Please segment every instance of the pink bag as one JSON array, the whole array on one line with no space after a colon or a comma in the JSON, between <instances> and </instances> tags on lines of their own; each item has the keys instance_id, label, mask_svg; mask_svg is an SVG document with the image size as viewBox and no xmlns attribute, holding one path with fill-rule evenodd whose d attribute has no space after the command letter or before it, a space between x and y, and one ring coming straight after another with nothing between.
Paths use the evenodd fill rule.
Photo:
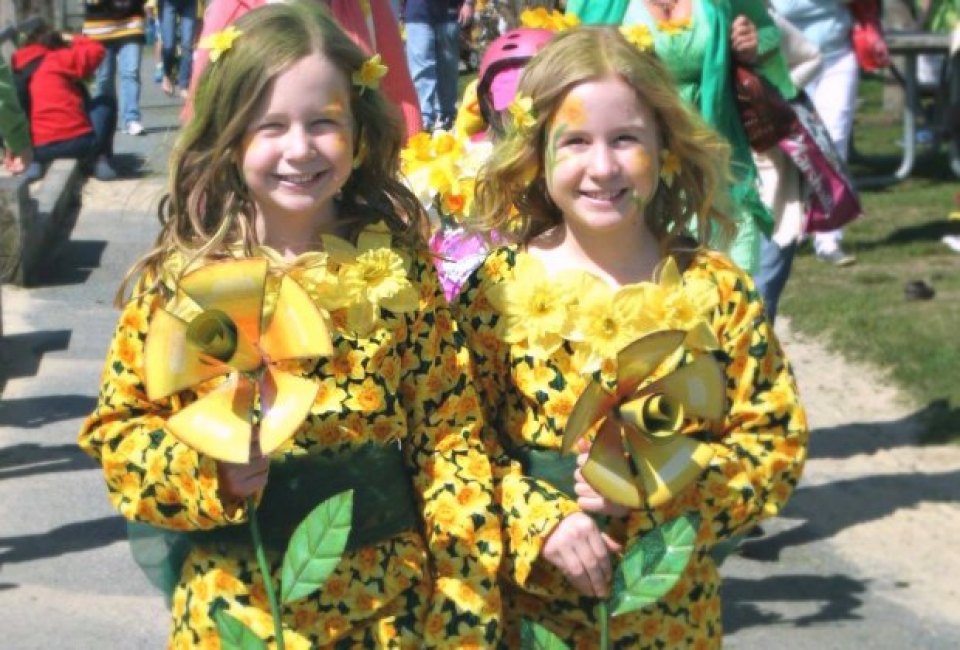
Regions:
<instances>
[{"instance_id":1,"label":"pink bag","mask_svg":"<svg viewBox=\"0 0 960 650\"><path fill-rule=\"evenodd\" d=\"M827 130L808 97L802 92L790 102L798 118L798 123L788 136L779 141L778 146L797 166L808 190L805 209L804 232L809 233L834 230L854 220L863 213L859 198L846 166L836 149Z\"/></svg>"}]
</instances>

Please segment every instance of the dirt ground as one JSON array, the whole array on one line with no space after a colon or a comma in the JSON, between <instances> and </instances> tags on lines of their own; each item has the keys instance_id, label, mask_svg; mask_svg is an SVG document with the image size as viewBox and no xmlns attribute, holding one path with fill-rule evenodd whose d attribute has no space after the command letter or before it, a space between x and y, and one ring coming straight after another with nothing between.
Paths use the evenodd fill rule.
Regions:
<instances>
[{"instance_id":1,"label":"dirt ground","mask_svg":"<svg viewBox=\"0 0 960 650\"><path fill-rule=\"evenodd\" d=\"M823 344L791 332L787 319L777 323L777 331L794 368L813 434L801 489L822 490L823 498L818 499L818 517L832 534L828 542L870 579L898 586L889 595L907 608L960 625L960 552L956 549L960 535L960 445L920 445L917 441L920 425L917 415L923 406L913 403L883 378L881 370L846 360L824 348Z\"/></svg>"}]
</instances>

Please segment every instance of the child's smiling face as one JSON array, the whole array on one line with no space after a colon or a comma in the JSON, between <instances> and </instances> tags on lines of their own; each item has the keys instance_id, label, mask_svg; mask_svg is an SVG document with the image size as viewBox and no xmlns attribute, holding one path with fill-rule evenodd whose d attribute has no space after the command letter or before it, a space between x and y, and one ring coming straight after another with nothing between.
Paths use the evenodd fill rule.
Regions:
<instances>
[{"instance_id":1,"label":"child's smiling face","mask_svg":"<svg viewBox=\"0 0 960 650\"><path fill-rule=\"evenodd\" d=\"M241 154L242 174L257 208L258 217L272 231L282 230L285 223L302 226L310 224L317 228L335 219L334 198L352 171L353 145L353 122L350 110L350 84L346 76L322 55L313 53L297 61L273 80L246 133Z\"/></svg>"},{"instance_id":2,"label":"child's smiling face","mask_svg":"<svg viewBox=\"0 0 960 650\"><path fill-rule=\"evenodd\" d=\"M593 229L607 230L638 222L657 189L660 151L655 117L652 110L641 101L633 89L618 76L578 84L567 93L547 129L545 160L545 174L548 193L563 214L564 221L571 227L578 223Z\"/></svg>"}]
</instances>

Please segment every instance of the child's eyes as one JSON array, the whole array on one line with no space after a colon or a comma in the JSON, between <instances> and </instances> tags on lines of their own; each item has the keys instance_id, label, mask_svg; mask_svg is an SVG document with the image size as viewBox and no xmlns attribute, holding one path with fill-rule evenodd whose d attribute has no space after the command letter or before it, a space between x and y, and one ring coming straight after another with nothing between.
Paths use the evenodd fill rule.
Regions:
<instances>
[{"instance_id":1,"label":"child's eyes","mask_svg":"<svg viewBox=\"0 0 960 650\"><path fill-rule=\"evenodd\" d=\"M340 122L333 118L318 118L310 121L310 128L331 128L340 126Z\"/></svg>"},{"instance_id":2,"label":"child's eyes","mask_svg":"<svg viewBox=\"0 0 960 650\"><path fill-rule=\"evenodd\" d=\"M284 124L277 122L265 122L257 125L257 131L266 132L273 132L281 130L284 128Z\"/></svg>"}]
</instances>

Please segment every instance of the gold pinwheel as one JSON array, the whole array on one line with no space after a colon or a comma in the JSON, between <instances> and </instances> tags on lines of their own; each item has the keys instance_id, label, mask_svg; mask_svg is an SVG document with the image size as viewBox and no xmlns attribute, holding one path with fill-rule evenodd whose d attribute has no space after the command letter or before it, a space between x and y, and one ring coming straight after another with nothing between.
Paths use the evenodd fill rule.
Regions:
<instances>
[{"instance_id":1,"label":"gold pinwheel","mask_svg":"<svg viewBox=\"0 0 960 650\"><path fill-rule=\"evenodd\" d=\"M707 466L714 454L710 446L684 435L680 430L687 418L696 417L716 420L722 417L726 409L725 382L722 368L712 355L702 352L705 343L715 339L704 322L690 330L659 330L646 335L623 348L617 355L616 388L611 391L595 380L591 382L576 403L566 425L562 450L567 454L581 437L594 427L598 429L582 472L585 479L601 494L612 501L633 508L639 508L645 503L652 508L665 503L687 485ZM700 350L688 364L679 365L687 348Z\"/></svg>"},{"instance_id":2,"label":"gold pinwheel","mask_svg":"<svg viewBox=\"0 0 960 650\"><path fill-rule=\"evenodd\" d=\"M259 443L262 453L269 454L292 436L305 418L320 388L316 383L285 370L281 362L332 354L332 342L323 315L304 289L289 276L282 276L272 314L265 318L264 310L269 261L260 257L211 263L185 275L178 284L181 295L173 312L160 308L152 318L145 343L145 384L150 400L160 399L219 377L227 376L224 382L167 420L167 429L178 439L201 452L222 461L241 463L249 461L254 404L259 393L262 416L259 426Z\"/></svg>"}]
</instances>

